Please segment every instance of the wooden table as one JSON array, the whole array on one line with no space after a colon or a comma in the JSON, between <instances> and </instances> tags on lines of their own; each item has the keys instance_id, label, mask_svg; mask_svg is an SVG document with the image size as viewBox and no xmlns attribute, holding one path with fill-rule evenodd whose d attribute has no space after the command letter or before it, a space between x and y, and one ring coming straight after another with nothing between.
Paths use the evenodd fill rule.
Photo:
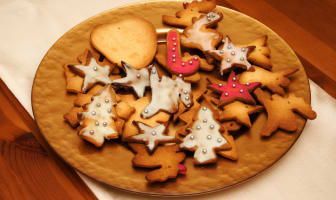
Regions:
<instances>
[{"instance_id":1,"label":"wooden table","mask_svg":"<svg viewBox=\"0 0 336 200\"><path fill-rule=\"evenodd\" d=\"M71 167L67 166L50 148L41 135L34 121L24 109L8 89L2 80L0 80L0 184L0 199L22 199L23 196L27 199L96 199L95 195L88 188ZM260 21L275 31L291 45L301 60L310 78L332 96L336 98L336 69L335 65L336 53L336 16L335 12L336 8L336 1L332 0L312 0L308 1L298 0L293 0L284 2L279 0L252 1L248 0L217 0L218 5L225 6L246 14Z\"/></svg>"}]
</instances>

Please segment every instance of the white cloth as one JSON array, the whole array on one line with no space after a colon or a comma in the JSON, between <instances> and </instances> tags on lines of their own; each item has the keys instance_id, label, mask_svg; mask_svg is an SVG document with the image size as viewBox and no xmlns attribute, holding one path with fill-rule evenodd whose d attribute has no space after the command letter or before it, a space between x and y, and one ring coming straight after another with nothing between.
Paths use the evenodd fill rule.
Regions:
<instances>
[{"instance_id":1,"label":"white cloth","mask_svg":"<svg viewBox=\"0 0 336 200\"><path fill-rule=\"evenodd\" d=\"M314 83L310 82L312 94L312 105L318 116L316 120L307 122L305 129L297 142L286 155L271 168L249 181L227 190L197 197L183 198L188 199L270 199L276 200L281 199L334 199L336 195L336 175L334 171L336 167L336 122L334 116L336 112L336 100L329 95ZM35 72L43 56L56 40L72 27L80 22L105 10L122 5L139 1L140 0L126 0L122 1L104 0L89 1L77 0L61 0L55 1L33 0L0 0L0 77L4 81L30 114L32 114L31 101L31 89ZM80 175L99 199L148 199L149 197L135 195L113 189L106 185L99 183L84 175Z\"/></svg>"}]
</instances>

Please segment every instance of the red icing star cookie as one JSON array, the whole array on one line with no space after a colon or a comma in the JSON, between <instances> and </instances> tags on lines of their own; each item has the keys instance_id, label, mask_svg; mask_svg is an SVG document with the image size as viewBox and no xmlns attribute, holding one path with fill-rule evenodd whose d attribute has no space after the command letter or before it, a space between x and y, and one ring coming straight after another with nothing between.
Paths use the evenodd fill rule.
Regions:
<instances>
[{"instance_id":1,"label":"red icing star cookie","mask_svg":"<svg viewBox=\"0 0 336 200\"><path fill-rule=\"evenodd\" d=\"M230 74L229 78L226 85L220 84L212 84L208 85L208 88L218 93L221 93L219 104L221 106L225 105L234 101L237 100L250 104L256 104L256 103L254 99L249 93L261 84L259 82L255 82L243 84L240 84L233 71Z\"/></svg>"},{"instance_id":2,"label":"red icing star cookie","mask_svg":"<svg viewBox=\"0 0 336 200\"><path fill-rule=\"evenodd\" d=\"M171 72L180 76L189 75L193 74L194 73L198 70L200 63L200 61L197 56L193 58L188 60L189 61L184 61L181 59L180 40L179 32L177 30L173 29L174 30L170 30L167 34L167 63L168 67Z\"/></svg>"}]
</instances>

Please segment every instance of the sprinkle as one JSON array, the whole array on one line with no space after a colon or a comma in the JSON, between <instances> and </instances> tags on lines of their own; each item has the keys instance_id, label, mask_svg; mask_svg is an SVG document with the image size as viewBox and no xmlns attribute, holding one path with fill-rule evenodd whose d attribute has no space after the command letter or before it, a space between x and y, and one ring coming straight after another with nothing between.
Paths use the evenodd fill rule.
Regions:
<instances>
[{"instance_id":1,"label":"sprinkle","mask_svg":"<svg viewBox=\"0 0 336 200\"><path fill-rule=\"evenodd\" d=\"M246 51L246 48L241 48L241 51L244 52Z\"/></svg>"},{"instance_id":2,"label":"sprinkle","mask_svg":"<svg viewBox=\"0 0 336 200\"><path fill-rule=\"evenodd\" d=\"M207 107L203 106L205 107L202 107L202 110L205 111L207 110Z\"/></svg>"},{"instance_id":3,"label":"sprinkle","mask_svg":"<svg viewBox=\"0 0 336 200\"><path fill-rule=\"evenodd\" d=\"M207 139L209 140L213 138L212 137L211 135L207 135Z\"/></svg>"},{"instance_id":4,"label":"sprinkle","mask_svg":"<svg viewBox=\"0 0 336 200\"><path fill-rule=\"evenodd\" d=\"M186 95L185 100L189 100L190 99L188 95L187 97Z\"/></svg>"},{"instance_id":5,"label":"sprinkle","mask_svg":"<svg viewBox=\"0 0 336 200\"><path fill-rule=\"evenodd\" d=\"M156 131L152 131L151 134L154 136L157 134Z\"/></svg>"},{"instance_id":6,"label":"sprinkle","mask_svg":"<svg viewBox=\"0 0 336 200\"><path fill-rule=\"evenodd\" d=\"M181 74L177 75L181 78L184 76Z\"/></svg>"},{"instance_id":7,"label":"sprinkle","mask_svg":"<svg viewBox=\"0 0 336 200\"><path fill-rule=\"evenodd\" d=\"M201 128L200 124L199 126L198 124L196 127L197 130L200 130Z\"/></svg>"},{"instance_id":8,"label":"sprinkle","mask_svg":"<svg viewBox=\"0 0 336 200\"><path fill-rule=\"evenodd\" d=\"M146 109L145 108L144 113L148 113L148 109Z\"/></svg>"},{"instance_id":9,"label":"sprinkle","mask_svg":"<svg viewBox=\"0 0 336 200\"><path fill-rule=\"evenodd\" d=\"M230 94L227 92L225 92L225 96L228 96Z\"/></svg>"},{"instance_id":10,"label":"sprinkle","mask_svg":"<svg viewBox=\"0 0 336 200\"><path fill-rule=\"evenodd\" d=\"M183 91L184 94L188 94L188 91L186 90Z\"/></svg>"},{"instance_id":11,"label":"sprinkle","mask_svg":"<svg viewBox=\"0 0 336 200\"><path fill-rule=\"evenodd\" d=\"M240 93L243 93L245 91L242 89L240 89Z\"/></svg>"},{"instance_id":12,"label":"sprinkle","mask_svg":"<svg viewBox=\"0 0 336 200\"><path fill-rule=\"evenodd\" d=\"M107 122L103 122L103 126L106 127L107 126Z\"/></svg>"},{"instance_id":13,"label":"sprinkle","mask_svg":"<svg viewBox=\"0 0 336 200\"><path fill-rule=\"evenodd\" d=\"M172 62L175 63L176 61L176 59L172 59Z\"/></svg>"},{"instance_id":14,"label":"sprinkle","mask_svg":"<svg viewBox=\"0 0 336 200\"><path fill-rule=\"evenodd\" d=\"M139 78L142 76L139 74L137 74L136 77Z\"/></svg>"},{"instance_id":15,"label":"sprinkle","mask_svg":"<svg viewBox=\"0 0 336 200\"><path fill-rule=\"evenodd\" d=\"M207 119L203 119L203 123L207 123Z\"/></svg>"},{"instance_id":16,"label":"sprinkle","mask_svg":"<svg viewBox=\"0 0 336 200\"><path fill-rule=\"evenodd\" d=\"M235 54L234 50L233 52L232 50L231 55L234 56Z\"/></svg>"},{"instance_id":17,"label":"sprinkle","mask_svg":"<svg viewBox=\"0 0 336 200\"><path fill-rule=\"evenodd\" d=\"M96 115L96 112L94 111L91 112L92 115Z\"/></svg>"},{"instance_id":18,"label":"sprinkle","mask_svg":"<svg viewBox=\"0 0 336 200\"><path fill-rule=\"evenodd\" d=\"M95 65L93 68L94 71L97 71L98 69Z\"/></svg>"},{"instance_id":19,"label":"sprinkle","mask_svg":"<svg viewBox=\"0 0 336 200\"><path fill-rule=\"evenodd\" d=\"M108 113L111 113L112 111L111 107L110 109L109 107L107 110Z\"/></svg>"},{"instance_id":20,"label":"sprinkle","mask_svg":"<svg viewBox=\"0 0 336 200\"><path fill-rule=\"evenodd\" d=\"M180 64L183 66L185 66L185 63L183 62Z\"/></svg>"},{"instance_id":21,"label":"sprinkle","mask_svg":"<svg viewBox=\"0 0 336 200\"><path fill-rule=\"evenodd\" d=\"M228 58L225 60L228 62L232 61Z\"/></svg>"},{"instance_id":22,"label":"sprinkle","mask_svg":"<svg viewBox=\"0 0 336 200\"><path fill-rule=\"evenodd\" d=\"M172 51L175 51L177 49L174 47L173 46Z\"/></svg>"},{"instance_id":23,"label":"sprinkle","mask_svg":"<svg viewBox=\"0 0 336 200\"><path fill-rule=\"evenodd\" d=\"M235 81L236 81L236 77L233 77L232 80Z\"/></svg>"},{"instance_id":24,"label":"sprinkle","mask_svg":"<svg viewBox=\"0 0 336 200\"><path fill-rule=\"evenodd\" d=\"M178 44L175 42L172 44L175 46Z\"/></svg>"},{"instance_id":25,"label":"sprinkle","mask_svg":"<svg viewBox=\"0 0 336 200\"><path fill-rule=\"evenodd\" d=\"M250 86L249 85L251 84L249 82L244 85Z\"/></svg>"},{"instance_id":26,"label":"sprinkle","mask_svg":"<svg viewBox=\"0 0 336 200\"><path fill-rule=\"evenodd\" d=\"M214 129L215 126L212 124L208 127L210 127L210 129Z\"/></svg>"},{"instance_id":27,"label":"sprinkle","mask_svg":"<svg viewBox=\"0 0 336 200\"><path fill-rule=\"evenodd\" d=\"M231 46L229 45L226 47L229 49L231 49Z\"/></svg>"},{"instance_id":28,"label":"sprinkle","mask_svg":"<svg viewBox=\"0 0 336 200\"><path fill-rule=\"evenodd\" d=\"M177 39L174 37L171 39L174 41Z\"/></svg>"},{"instance_id":29,"label":"sprinkle","mask_svg":"<svg viewBox=\"0 0 336 200\"><path fill-rule=\"evenodd\" d=\"M241 56L240 61L244 61L244 57L242 57Z\"/></svg>"},{"instance_id":30,"label":"sprinkle","mask_svg":"<svg viewBox=\"0 0 336 200\"><path fill-rule=\"evenodd\" d=\"M192 141L194 139L194 135L190 135L189 139L190 138Z\"/></svg>"},{"instance_id":31,"label":"sprinkle","mask_svg":"<svg viewBox=\"0 0 336 200\"><path fill-rule=\"evenodd\" d=\"M176 55L174 54L171 56L174 58L176 58Z\"/></svg>"},{"instance_id":32,"label":"sprinkle","mask_svg":"<svg viewBox=\"0 0 336 200\"><path fill-rule=\"evenodd\" d=\"M99 103L97 103L96 106L99 107L102 105Z\"/></svg>"},{"instance_id":33,"label":"sprinkle","mask_svg":"<svg viewBox=\"0 0 336 200\"><path fill-rule=\"evenodd\" d=\"M90 130L89 132L92 136L94 134L94 130Z\"/></svg>"},{"instance_id":34,"label":"sprinkle","mask_svg":"<svg viewBox=\"0 0 336 200\"><path fill-rule=\"evenodd\" d=\"M224 85L221 83L219 83L218 86L221 87Z\"/></svg>"},{"instance_id":35,"label":"sprinkle","mask_svg":"<svg viewBox=\"0 0 336 200\"><path fill-rule=\"evenodd\" d=\"M97 120L95 123L96 126L99 126L99 122Z\"/></svg>"},{"instance_id":36,"label":"sprinkle","mask_svg":"<svg viewBox=\"0 0 336 200\"><path fill-rule=\"evenodd\" d=\"M207 149L202 149L202 153L205 154L207 153Z\"/></svg>"},{"instance_id":37,"label":"sprinkle","mask_svg":"<svg viewBox=\"0 0 336 200\"><path fill-rule=\"evenodd\" d=\"M222 138L218 138L217 141L217 142L221 143L219 142L222 142Z\"/></svg>"},{"instance_id":38,"label":"sprinkle","mask_svg":"<svg viewBox=\"0 0 336 200\"><path fill-rule=\"evenodd\" d=\"M190 60L189 63L190 64L194 63Z\"/></svg>"},{"instance_id":39,"label":"sprinkle","mask_svg":"<svg viewBox=\"0 0 336 200\"><path fill-rule=\"evenodd\" d=\"M232 84L232 87L235 88L236 86L236 84Z\"/></svg>"},{"instance_id":40,"label":"sprinkle","mask_svg":"<svg viewBox=\"0 0 336 200\"><path fill-rule=\"evenodd\" d=\"M105 103L109 103L109 99L105 99Z\"/></svg>"}]
</instances>

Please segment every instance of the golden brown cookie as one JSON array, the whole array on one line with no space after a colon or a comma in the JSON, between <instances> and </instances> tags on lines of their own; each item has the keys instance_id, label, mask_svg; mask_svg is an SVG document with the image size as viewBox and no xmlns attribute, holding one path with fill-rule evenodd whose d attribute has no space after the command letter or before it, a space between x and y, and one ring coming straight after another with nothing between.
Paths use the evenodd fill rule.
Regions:
<instances>
[{"instance_id":1,"label":"golden brown cookie","mask_svg":"<svg viewBox=\"0 0 336 200\"><path fill-rule=\"evenodd\" d=\"M297 116L293 113L295 112L299 114L303 117L307 119L316 119L316 112L314 112L309 104L305 103L303 99L295 96L295 95L290 93L288 97L282 97L277 94L270 95L270 94L266 92L259 88L253 91L257 98L264 106L266 110L267 114L267 121L261 133L262 136L269 136L279 128L284 130L293 132L297 130L297 124L296 120Z\"/></svg>"},{"instance_id":2,"label":"golden brown cookie","mask_svg":"<svg viewBox=\"0 0 336 200\"><path fill-rule=\"evenodd\" d=\"M64 114L64 116L63 116L66 121L74 128L78 126L79 124L78 112L79 113L83 111L84 110L80 107L72 107L69 111L68 113Z\"/></svg>"},{"instance_id":3,"label":"golden brown cookie","mask_svg":"<svg viewBox=\"0 0 336 200\"><path fill-rule=\"evenodd\" d=\"M146 179L151 183L156 182L163 182L170 178L175 178L178 174L179 170L178 165L185 159L185 155L182 151L181 153L178 145L174 145L160 146L157 148L153 154L149 154L146 148L143 144L134 144L128 144L135 153L135 156L132 161L134 166L138 167L147 168L159 168L153 170L146 175Z\"/></svg>"},{"instance_id":4,"label":"golden brown cookie","mask_svg":"<svg viewBox=\"0 0 336 200\"><path fill-rule=\"evenodd\" d=\"M238 155L236 143L232 135L228 134L228 131L226 131L225 130L224 135L228 142L231 146L231 149L227 150L224 150L218 151L218 154L226 158L230 159L234 161L238 160Z\"/></svg>"},{"instance_id":5,"label":"golden brown cookie","mask_svg":"<svg viewBox=\"0 0 336 200\"><path fill-rule=\"evenodd\" d=\"M259 112L263 111L263 106L245 104L239 101L235 101L231 103L224 106L222 111L219 112L219 121L224 121L233 120L245 126L250 128L251 126L249 115Z\"/></svg>"},{"instance_id":6,"label":"golden brown cookie","mask_svg":"<svg viewBox=\"0 0 336 200\"><path fill-rule=\"evenodd\" d=\"M121 67L121 60L133 66L137 69L140 69L146 67L150 64L152 60L155 55L157 46L157 39L156 30L152 23L149 22L143 18L134 16L132 17L125 18L115 23L107 24L103 24L96 27L92 30L91 35L91 44L100 52L107 58L112 62L117 64Z\"/></svg>"},{"instance_id":7,"label":"golden brown cookie","mask_svg":"<svg viewBox=\"0 0 336 200\"><path fill-rule=\"evenodd\" d=\"M290 68L283 70L275 72L271 72L266 70L259 67L253 66L250 71L243 72L240 77L239 79L240 83L244 83L242 84L253 82L260 82L262 88L266 88L273 92L283 96L285 95L285 90L283 89L288 87L290 83L290 79L287 77L298 71L298 68Z\"/></svg>"},{"instance_id":8,"label":"golden brown cookie","mask_svg":"<svg viewBox=\"0 0 336 200\"><path fill-rule=\"evenodd\" d=\"M192 19L194 18L198 18L203 14L201 13L206 13L212 11L216 6L216 0L206 0L198 1L196 0L189 3L184 2L183 5L184 9L177 12L176 13L176 17L172 16L163 15L162 18L163 23L173 26L182 27L192 26Z\"/></svg>"}]
</instances>

